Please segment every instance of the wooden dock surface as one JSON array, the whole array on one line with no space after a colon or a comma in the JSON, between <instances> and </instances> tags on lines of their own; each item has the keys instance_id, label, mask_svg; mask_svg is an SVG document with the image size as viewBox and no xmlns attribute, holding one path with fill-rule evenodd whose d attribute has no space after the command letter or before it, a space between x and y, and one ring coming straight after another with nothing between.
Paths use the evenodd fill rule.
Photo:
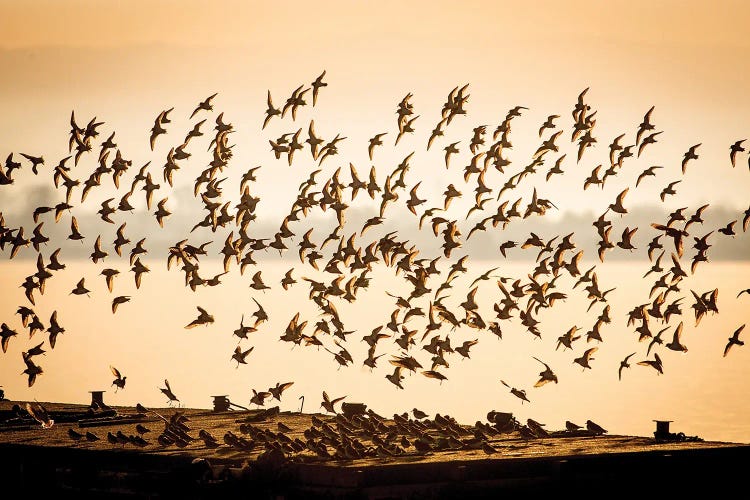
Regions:
<instances>
[{"instance_id":1,"label":"wooden dock surface","mask_svg":"<svg viewBox=\"0 0 750 500\"><path fill-rule=\"evenodd\" d=\"M363 430L341 416L282 412L258 422L259 411L231 411L216 413L209 410L159 408L140 415L134 408L112 408L106 418L86 414L87 406L42 403L51 416L85 416L89 418L56 423L46 430L39 423L10 418L14 402L0 402L0 444L5 480L14 480L12 462L27 465L22 478L27 485L33 476L27 468L32 463L48 474L46 481L84 492L88 484L101 483L104 492L114 492L105 477L131 477L131 486L119 488L134 495L165 496L177 492L189 496L234 484L265 484L262 496L274 497L441 498L463 491L479 497L502 491L554 488L586 482L620 483L656 480L671 472L685 474L689 485L714 473L726 477L727 468L750 459L750 445L697 441L657 442L654 438L611 434L595 435L556 432L554 437L521 437L518 431L491 434L486 421L477 438L476 425L445 424L415 424L413 419L384 419L374 431ZM184 416L182 423L192 440L169 444L156 439L167 427L167 422L177 411ZM139 444L109 441L106 435L138 436L137 424L150 429ZM414 448L421 435L434 446L426 451ZM72 439L70 429L79 436L91 431L100 440ZM201 487L183 491L174 481L194 484L201 483ZM202 430L216 438L215 443L198 438ZM308 443L329 443L324 452L315 446L301 447ZM668 492L679 486L663 483ZM168 480L170 470L181 472ZM227 433L242 440L225 439Z\"/></svg>"}]
</instances>

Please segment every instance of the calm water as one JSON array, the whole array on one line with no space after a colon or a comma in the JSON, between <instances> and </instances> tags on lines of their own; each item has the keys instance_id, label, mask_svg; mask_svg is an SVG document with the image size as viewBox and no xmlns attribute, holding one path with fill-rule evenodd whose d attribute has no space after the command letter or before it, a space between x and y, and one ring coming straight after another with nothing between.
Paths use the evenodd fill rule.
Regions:
<instances>
[{"instance_id":1,"label":"calm water","mask_svg":"<svg viewBox=\"0 0 750 500\"><path fill-rule=\"evenodd\" d=\"M194 293L184 287L182 273L166 270L165 260L145 262L151 268L139 290L135 290L132 273L125 272L115 280L115 293L108 293L99 267L87 262L72 263L49 282L43 296L38 295L35 309L46 326L53 309L66 332L58 337L56 348L37 360L44 370L32 389L27 389L20 352L47 339L44 333L29 339L14 312L19 305L29 305L18 286L33 269L33 261L16 261L0 263L0 275L5 291L0 298L0 319L22 333L11 341L8 352L0 356L0 381L9 397L20 400L89 402L88 390L106 389L105 401L111 404L161 406L167 402L159 390L166 378L185 407L210 407L212 395L225 394L238 404L248 405L253 389L264 390L278 382L296 382L282 397L283 410L299 410L303 394L305 411L319 410L323 389L332 397L347 396L345 401L365 403L385 415L417 408L430 413L448 413L468 424L483 418L490 409L513 412L521 421L531 416L553 429L562 428L566 419L581 424L590 418L614 433L648 435L654 430L653 418L673 420L672 430L720 441L750 442L750 347L735 347L725 359L722 355L728 336L740 325L750 321L750 296L735 297L739 290L750 287L750 263L711 262L683 283L683 316L671 319L672 328L663 334L667 343L680 319L685 323L682 339L689 352L680 353L657 347L664 363L664 376L635 362L646 359L647 342L639 343L634 328L626 326L626 314L634 305L647 302L651 279L641 279L648 262L611 262L598 268L601 289L618 288L609 295L613 322L602 329L603 343L586 343L585 336L602 308L599 303L587 314L588 301L580 289L571 292L572 280L566 274L557 285L569 298L539 313L541 340L527 333L517 318L504 323L502 338L464 326L451 332L447 325L439 333L449 333L454 348L466 340L479 340L466 360L456 353L447 358L451 368L441 370L449 379L442 382L407 372L401 391L384 378L393 371L387 359L401 351L391 338L380 341L377 353L385 353L375 370L362 366L367 345L360 339L378 325L387 324L396 300L384 294L408 295L402 279L389 270L374 272L370 290L361 290L355 303L337 302L338 311L350 334L346 346L356 362L341 368L324 348L293 346L278 340L295 312L309 322L305 333L311 334L320 312L307 298L309 288L303 280L308 268L295 270L296 285L285 293L277 283L295 262L261 262L263 280L274 289L263 293L248 288L254 269L248 269L243 277L234 269L218 287L205 287ZM501 266L493 275L524 277L533 270L534 263L473 262L467 274L454 282L453 295L443 303L457 311L473 279L494 266ZM240 345L255 348L240 368L230 359L238 340L232 334L244 313L246 325L257 308L250 298L255 296L271 317ZM690 289L702 292L719 287L718 315L707 316L695 327ZM485 321L493 320L492 304L501 298L494 279L482 281L476 298ZM575 324L584 337L573 344L574 350L555 349L557 338ZM549 363L560 382L533 389L542 367L532 356ZM183 328L197 316L196 305L206 308L215 318L213 325L187 330ZM109 366L114 365L128 377L125 390L115 393ZM587 348L597 346L589 371L572 362ZM133 296L113 317L109 304L116 294ZM68 294L81 277L85 277L91 297ZM526 391L531 403L521 403L499 380ZM618 382L619 361L633 351L632 365ZM219 263L201 263L202 277L221 272ZM428 369L431 355L413 347L411 353ZM420 335L426 318L412 318L407 325ZM326 348L337 350L330 336L321 335ZM652 321L651 329L657 332L661 325ZM418 304L427 310L427 296Z\"/></svg>"}]
</instances>

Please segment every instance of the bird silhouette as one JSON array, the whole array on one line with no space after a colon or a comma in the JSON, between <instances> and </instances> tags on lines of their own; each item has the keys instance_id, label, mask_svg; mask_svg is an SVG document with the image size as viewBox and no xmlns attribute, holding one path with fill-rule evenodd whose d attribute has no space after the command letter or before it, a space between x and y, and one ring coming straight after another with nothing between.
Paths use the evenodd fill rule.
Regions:
<instances>
[{"instance_id":1,"label":"bird silhouette","mask_svg":"<svg viewBox=\"0 0 750 500\"><path fill-rule=\"evenodd\" d=\"M116 386L115 393L119 389L124 389L126 382L126 376L122 376L118 369L110 365L110 369L115 378L111 384Z\"/></svg>"},{"instance_id":2,"label":"bird silhouette","mask_svg":"<svg viewBox=\"0 0 750 500\"><path fill-rule=\"evenodd\" d=\"M629 360L632 356L636 354L635 352L626 356L620 363L620 365L618 369L618 380L621 380L622 374L623 369L628 368L630 368Z\"/></svg>"},{"instance_id":3,"label":"bird silhouette","mask_svg":"<svg viewBox=\"0 0 750 500\"><path fill-rule=\"evenodd\" d=\"M171 404L170 405L174 402L178 402L179 404L179 400L176 396L172 391L169 383L167 379L164 380L165 387L163 388L159 388L162 393L168 398L168 404Z\"/></svg>"},{"instance_id":4,"label":"bird silhouette","mask_svg":"<svg viewBox=\"0 0 750 500\"><path fill-rule=\"evenodd\" d=\"M523 404L524 400L526 402L530 402L526 395L526 391L524 390L520 390L516 388L512 387L502 380L500 380L501 383L510 389L510 393L512 394L521 400L521 404Z\"/></svg>"},{"instance_id":5,"label":"bird silhouette","mask_svg":"<svg viewBox=\"0 0 750 500\"><path fill-rule=\"evenodd\" d=\"M275 386L268 389L273 398L281 402L281 399L283 392L290 388L295 382L278 383L278 381Z\"/></svg>"},{"instance_id":6,"label":"bird silhouette","mask_svg":"<svg viewBox=\"0 0 750 500\"><path fill-rule=\"evenodd\" d=\"M732 336L728 338L728 342L724 349L723 356L726 357L733 345L744 346L744 341L739 340L739 335L745 329L745 324L743 324L733 332Z\"/></svg>"},{"instance_id":7,"label":"bird silhouette","mask_svg":"<svg viewBox=\"0 0 750 500\"><path fill-rule=\"evenodd\" d=\"M320 406L325 409L327 412L336 414L337 413L334 407L336 403L341 401L347 397L345 396L339 397L334 399L330 399L326 392L323 390L322 397L323 395L323 400Z\"/></svg>"},{"instance_id":8,"label":"bird silhouette","mask_svg":"<svg viewBox=\"0 0 750 500\"><path fill-rule=\"evenodd\" d=\"M540 387L550 382L558 383L558 379L550 367L550 366L541 360L535 357L531 357L542 364L546 368L541 372L539 374L539 379L534 385L534 387Z\"/></svg>"},{"instance_id":9,"label":"bird silhouette","mask_svg":"<svg viewBox=\"0 0 750 500\"><path fill-rule=\"evenodd\" d=\"M582 366L584 370L587 368L591 369L589 362L594 359L591 355L598 350L597 346L586 350L583 355L573 360L575 364L576 363Z\"/></svg>"},{"instance_id":10,"label":"bird silhouette","mask_svg":"<svg viewBox=\"0 0 750 500\"><path fill-rule=\"evenodd\" d=\"M236 347L231 359L237 361L237 367L239 367L239 364L247 364L246 357L253 351L254 347L253 345L248 349L243 351L240 346L236 346Z\"/></svg>"},{"instance_id":11,"label":"bird silhouette","mask_svg":"<svg viewBox=\"0 0 750 500\"><path fill-rule=\"evenodd\" d=\"M215 93L208 97L203 101L200 102L191 114L190 119L192 119L198 112L202 110L207 111L213 111L212 100L219 94Z\"/></svg>"},{"instance_id":12,"label":"bird silhouette","mask_svg":"<svg viewBox=\"0 0 750 500\"><path fill-rule=\"evenodd\" d=\"M197 306L199 313L198 317L192 321L183 328L187 329L191 329L197 326L204 325L208 325L214 322L214 317L201 307Z\"/></svg>"},{"instance_id":13,"label":"bird silhouette","mask_svg":"<svg viewBox=\"0 0 750 500\"><path fill-rule=\"evenodd\" d=\"M686 171L687 165L690 160L697 159L700 157L696 152L698 147L702 145L699 142L698 144L691 146L688 150L684 155L681 165L682 173L684 175Z\"/></svg>"}]
</instances>

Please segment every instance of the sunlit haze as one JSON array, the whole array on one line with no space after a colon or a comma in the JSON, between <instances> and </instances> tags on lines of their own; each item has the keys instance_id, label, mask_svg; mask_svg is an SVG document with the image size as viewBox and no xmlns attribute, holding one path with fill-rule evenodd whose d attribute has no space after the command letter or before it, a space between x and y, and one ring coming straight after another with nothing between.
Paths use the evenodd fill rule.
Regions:
<instances>
[{"instance_id":1,"label":"sunlit haze","mask_svg":"<svg viewBox=\"0 0 750 500\"><path fill-rule=\"evenodd\" d=\"M214 394L248 407L253 393L292 380L279 405L289 410L321 411L321 391L390 414L418 408L474 423L493 409L547 422L550 427L592 418L617 433L647 435L656 419L674 420L678 430L716 440L750 442L750 349L736 344L724 355L728 340L750 315L750 245L745 226L750 213L749 3L738 1L404 2L76 1L0 1L0 166L0 209L7 238L0 253L0 322L15 332L0 354L0 385L12 400L89 402L89 390L104 390L107 404L165 406L165 378L184 407L209 407ZM57 248L63 264L29 300L21 286ZM51 349L48 331L29 332L17 310L30 307L47 329L53 311L64 330ZM364 273L349 266L373 244L378 258L353 296L336 291ZM187 286L182 239L195 246L208 242L206 255L187 258L210 283ZM67 177L80 182L56 223L54 207L65 200L66 187L54 184L55 167L69 154ZM443 351L447 366L434 364L434 354L424 349L435 335L455 348L472 341L469 354ZM225 241L236 242L245 237L287 248L241 249L224 264ZM279 110L301 85L305 103L265 121L268 93ZM340 141L325 159L313 156L308 140L311 121L323 149L338 135ZM44 341L45 354L33 358L43 371L30 386L25 352ZM369 347L363 338L379 327L390 336L377 342L375 368L364 366ZM107 199L115 209L133 184L132 211L117 209L108 223L99 214ZM402 370L401 389L391 380L397 356L413 356L422 367ZM136 288L131 251L143 237L145 272ZM302 149L275 157L271 144L297 133ZM28 240L39 223L49 242L12 247L20 227ZM137 174L143 165L157 185L150 208ZM322 256L315 268L299 248L306 232ZM280 340L297 312L307 340ZM380 191L352 190L352 171L367 183L372 168ZM499 312L516 279L521 291L507 320ZM600 252L602 237L593 224L600 216L610 222L610 247ZM207 194L208 179L195 183L217 160L217 146L224 162L211 173L218 195ZM116 186L110 169L118 152L130 164ZM180 144L191 157L177 160L170 183L164 168ZM585 290L590 282L575 284L594 265L601 294ZM102 122L76 162L86 123ZM545 362L559 380L534 388ZM165 132L149 143L158 115L168 110ZM210 324L187 328L201 307L214 318ZM558 341L573 325L580 328L571 350ZM517 203L520 214L505 222L490 218ZM601 341L589 335L608 305L611 322L600 322ZM465 268L439 292L454 265L465 255ZM118 257L113 244L120 225L128 240ZM448 122L445 101L466 96ZM402 247L390 263L383 247L389 239ZM99 235L106 256L94 263L90 257ZM101 274L104 268L118 269L111 292ZM628 322L628 314L643 304L649 318ZM718 310L699 313L715 289ZM128 378L116 392L110 365ZM407 349L395 342L408 330L417 331ZM250 351L243 365L231 358L237 346ZM574 361L595 346L589 369ZM168 213L161 228L154 214L160 201ZM241 325L256 327L244 340L233 334ZM439 274L418 278L434 258ZM69 239L73 216L84 239ZM663 373L639 362L656 359L663 361ZM203 119L201 133L184 144L186 135ZM82 136L71 140L71 111ZM286 289L280 283L290 269L296 282ZM250 288L258 271L268 289ZM380 132L385 135L369 156L368 144ZM661 246L649 255L649 243L661 233ZM510 388L525 389L528 403L510 393ZM382 203L388 183L398 199ZM237 217L249 195L258 203ZM693 246L711 231L705 252ZM205 201L217 203L212 226ZM683 353L672 337L680 324ZM430 308L441 327L428 329ZM588 133L592 146L580 150L580 138ZM44 157L35 176L30 157ZM314 107L311 84L322 80ZM222 205L232 220L217 224ZM333 253L348 246L353 254L343 259ZM449 184L461 194L445 202ZM71 293L83 277L87 293ZM423 376L425 371L439 371L446 380ZM647 274L662 251L661 269ZM365 228L367 220L382 215L382 223ZM566 265L553 270L556 250ZM624 234L637 227L629 250ZM112 313L113 298L129 298ZM106 170L98 184L92 181L98 167ZM269 318L256 324L260 304ZM522 315L538 320L536 327L522 323ZM537 234L543 245L522 245ZM426 148L436 125L442 133ZM411 119L414 132L398 132ZM649 336L635 330L648 321ZM664 328L662 345L651 341ZM209 107L196 107L214 93ZM459 149L446 160L449 144ZM671 303L676 314L661 316ZM630 367L618 370L630 353ZM415 282L430 290L419 295ZM300 199L314 202L302 211ZM220 124L232 125L222 137ZM341 361L342 349L354 359Z\"/></svg>"}]
</instances>

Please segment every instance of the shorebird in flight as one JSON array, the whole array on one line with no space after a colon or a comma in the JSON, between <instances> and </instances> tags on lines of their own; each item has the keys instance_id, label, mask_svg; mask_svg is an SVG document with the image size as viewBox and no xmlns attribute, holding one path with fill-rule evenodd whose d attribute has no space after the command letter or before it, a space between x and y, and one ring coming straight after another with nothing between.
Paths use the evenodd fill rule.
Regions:
<instances>
[{"instance_id":1,"label":"shorebird in flight","mask_svg":"<svg viewBox=\"0 0 750 500\"><path fill-rule=\"evenodd\" d=\"M337 413L334 407L335 404L343 400L346 396L341 397L331 400L324 390L322 394L323 398L321 405L327 412L336 414Z\"/></svg>"},{"instance_id":2,"label":"shorebird in flight","mask_svg":"<svg viewBox=\"0 0 750 500\"><path fill-rule=\"evenodd\" d=\"M644 360L637 363L638 365L645 366L650 366L656 370L659 374L663 374L663 367L661 359L657 353L654 353L655 359L653 360Z\"/></svg>"},{"instance_id":3,"label":"shorebird in flight","mask_svg":"<svg viewBox=\"0 0 750 500\"><path fill-rule=\"evenodd\" d=\"M723 356L726 357L733 345L744 346L744 341L739 340L739 336L745 327L745 323L743 325L736 329L733 334L729 339L728 337L728 342L724 349Z\"/></svg>"},{"instance_id":4,"label":"shorebird in flight","mask_svg":"<svg viewBox=\"0 0 750 500\"><path fill-rule=\"evenodd\" d=\"M110 364L110 369L112 373L116 378L113 380L112 385L116 386L115 393L119 389L124 389L126 382L126 376L122 376L119 370Z\"/></svg>"},{"instance_id":5,"label":"shorebird in flight","mask_svg":"<svg viewBox=\"0 0 750 500\"><path fill-rule=\"evenodd\" d=\"M544 365L545 369L539 373L539 379L534 385L534 387L540 387L550 382L558 383L558 379L556 374L552 370L549 365L544 362L536 357L531 357L534 359Z\"/></svg>"},{"instance_id":6,"label":"shorebird in flight","mask_svg":"<svg viewBox=\"0 0 750 500\"><path fill-rule=\"evenodd\" d=\"M295 382L278 383L278 381L275 386L268 389L273 398L279 401L281 400L282 393L291 387Z\"/></svg>"},{"instance_id":7,"label":"shorebird in flight","mask_svg":"<svg viewBox=\"0 0 750 500\"><path fill-rule=\"evenodd\" d=\"M509 385L503 380L499 381L508 388L510 389L510 393L520 399L523 405L523 401L530 402L527 397L526 395L526 391L524 390L520 390Z\"/></svg>"},{"instance_id":8,"label":"shorebird in flight","mask_svg":"<svg viewBox=\"0 0 750 500\"><path fill-rule=\"evenodd\" d=\"M165 388L159 388L162 393L168 398L168 402L171 406L171 403L175 402L179 402L179 400L176 396L172 391L168 381L167 379L164 380Z\"/></svg>"},{"instance_id":9,"label":"shorebird in flight","mask_svg":"<svg viewBox=\"0 0 750 500\"><path fill-rule=\"evenodd\" d=\"M620 365L618 371L618 380L621 380L622 373L623 369L628 368L630 368L631 364L630 366L629 359L637 353L633 352L625 357L620 363Z\"/></svg>"},{"instance_id":10,"label":"shorebird in flight","mask_svg":"<svg viewBox=\"0 0 750 500\"><path fill-rule=\"evenodd\" d=\"M183 328L187 329L191 329L197 326L202 325L207 325L214 322L213 316L209 314L206 310L199 306L197 306L199 313L198 317Z\"/></svg>"},{"instance_id":11,"label":"shorebird in flight","mask_svg":"<svg viewBox=\"0 0 750 500\"><path fill-rule=\"evenodd\" d=\"M237 361L237 369L239 366L239 364L247 364L246 358L253 350L255 346L251 346L248 350L243 351L239 345L236 347L231 359Z\"/></svg>"},{"instance_id":12,"label":"shorebird in flight","mask_svg":"<svg viewBox=\"0 0 750 500\"><path fill-rule=\"evenodd\" d=\"M202 110L209 111L213 110L212 101L219 93L214 93L203 101L199 103L192 113L189 119L192 119L198 112Z\"/></svg>"}]
</instances>

